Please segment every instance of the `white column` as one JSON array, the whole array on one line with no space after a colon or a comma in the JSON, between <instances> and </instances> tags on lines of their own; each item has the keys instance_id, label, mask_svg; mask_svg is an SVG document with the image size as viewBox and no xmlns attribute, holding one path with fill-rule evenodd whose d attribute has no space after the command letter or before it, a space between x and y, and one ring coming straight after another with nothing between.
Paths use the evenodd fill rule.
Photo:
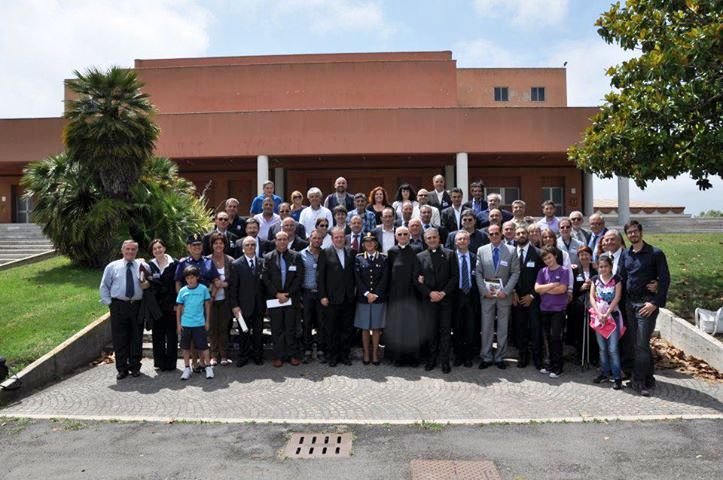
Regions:
<instances>
[{"instance_id":1,"label":"white column","mask_svg":"<svg viewBox=\"0 0 723 480\"><path fill-rule=\"evenodd\" d=\"M284 173L284 168L276 167L274 170L274 177L275 191L276 195L282 198L282 202L287 201L286 199L284 184L285 184Z\"/></svg>"},{"instance_id":2,"label":"white column","mask_svg":"<svg viewBox=\"0 0 723 480\"><path fill-rule=\"evenodd\" d=\"M268 175L269 167L269 159L267 155L257 155L257 194L261 194L263 191L263 184L269 179Z\"/></svg>"},{"instance_id":3,"label":"white column","mask_svg":"<svg viewBox=\"0 0 723 480\"><path fill-rule=\"evenodd\" d=\"M444 170L444 175L446 183L445 188L448 190L456 186L455 177L455 165L445 165Z\"/></svg>"},{"instance_id":4,"label":"white column","mask_svg":"<svg viewBox=\"0 0 723 480\"><path fill-rule=\"evenodd\" d=\"M468 154L465 152L461 152L456 154L456 187L463 189L463 203L468 200L469 181L468 166Z\"/></svg>"},{"instance_id":5,"label":"white column","mask_svg":"<svg viewBox=\"0 0 723 480\"><path fill-rule=\"evenodd\" d=\"M584 198L583 205L583 213L587 218L594 213L594 206L593 175L590 173L583 173L583 194Z\"/></svg>"},{"instance_id":6,"label":"white column","mask_svg":"<svg viewBox=\"0 0 723 480\"><path fill-rule=\"evenodd\" d=\"M630 220L630 211L629 188L629 179L626 177L618 177L618 225L623 226Z\"/></svg>"}]
</instances>

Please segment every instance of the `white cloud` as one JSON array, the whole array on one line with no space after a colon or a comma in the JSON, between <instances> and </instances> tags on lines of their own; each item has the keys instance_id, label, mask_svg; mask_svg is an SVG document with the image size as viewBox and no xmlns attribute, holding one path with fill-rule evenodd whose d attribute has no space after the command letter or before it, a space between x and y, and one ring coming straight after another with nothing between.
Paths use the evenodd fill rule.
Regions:
<instances>
[{"instance_id":1,"label":"white cloud","mask_svg":"<svg viewBox=\"0 0 723 480\"><path fill-rule=\"evenodd\" d=\"M512 52L504 48L492 41L482 38L458 41L453 48L455 58L457 59L459 67L505 67L520 66L520 57Z\"/></svg>"},{"instance_id":2,"label":"white cloud","mask_svg":"<svg viewBox=\"0 0 723 480\"><path fill-rule=\"evenodd\" d=\"M127 1L97 0L51 1L34 0L23 2L4 2L0 8L0 105L0 118L50 116L62 115L63 79L72 77L72 70L83 70L91 66L106 68L112 65L132 66L135 58L158 58L200 56L205 54L209 45L208 28L214 18L207 9L190 0Z\"/></svg>"},{"instance_id":3,"label":"white cloud","mask_svg":"<svg viewBox=\"0 0 723 480\"><path fill-rule=\"evenodd\" d=\"M511 24L520 27L541 27L559 25L568 13L569 0L474 0L473 5L478 15L488 18L509 18Z\"/></svg>"},{"instance_id":4,"label":"white cloud","mask_svg":"<svg viewBox=\"0 0 723 480\"><path fill-rule=\"evenodd\" d=\"M631 58L636 54L632 51L626 51L615 45L606 44L601 38L594 38L570 41L558 44L551 49L551 53L546 60L547 66L561 66L567 61L567 76L568 106L593 106L602 104L604 100L604 95L611 91L610 80L605 73L608 68Z\"/></svg>"}]
</instances>

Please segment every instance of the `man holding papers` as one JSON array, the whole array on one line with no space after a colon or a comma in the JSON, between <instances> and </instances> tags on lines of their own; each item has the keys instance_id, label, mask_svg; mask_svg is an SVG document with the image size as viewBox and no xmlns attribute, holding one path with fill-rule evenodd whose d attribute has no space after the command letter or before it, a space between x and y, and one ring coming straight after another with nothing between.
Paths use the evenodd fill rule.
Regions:
<instances>
[{"instance_id":1,"label":"man holding papers","mask_svg":"<svg viewBox=\"0 0 723 480\"><path fill-rule=\"evenodd\" d=\"M289 361L293 366L297 366L301 363L296 334L296 322L297 310L300 305L301 284L303 277L303 263L299 253L288 250L288 236L286 232L282 231L276 234L275 249L264 256L264 265L262 278L266 293L268 311L271 322L271 329L273 344L273 360L272 365L277 368L283 365L284 360Z\"/></svg>"},{"instance_id":2,"label":"man holding papers","mask_svg":"<svg viewBox=\"0 0 723 480\"><path fill-rule=\"evenodd\" d=\"M237 361L237 367L243 367L251 357L256 365L263 365L262 323L265 307L262 290L261 273L263 269L263 259L256 256L256 238L248 236L241 240L243 255L233 262L229 282L229 301L233 313L236 318L242 317L250 331L246 332L240 331L239 355Z\"/></svg>"}]
</instances>

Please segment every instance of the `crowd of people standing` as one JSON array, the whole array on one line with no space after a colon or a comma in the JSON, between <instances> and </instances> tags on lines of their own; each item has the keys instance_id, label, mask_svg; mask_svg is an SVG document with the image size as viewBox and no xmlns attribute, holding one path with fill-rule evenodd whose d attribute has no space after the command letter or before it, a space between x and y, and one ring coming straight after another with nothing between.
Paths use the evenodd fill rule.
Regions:
<instances>
[{"instance_id":1,"label":"crowd of people standing","mask_svg":"<svg viewBox=\"0 0 723 480\"><path fill-rule=\"evenodd\" d=\"M603 216L591 214L587 231L581 211L558 219L554 202L543 201L541 220L528 216L525 202L515 199L509 212L501 207L501 196L492 192L484 199L482 182L470 184L471 199L463 204L464 193L459 187L446 190L444 176L436 175L431 191L401 184L393 197L380 186L367 193L349 194L346 178L336 178L333 192L324 198L321 189L312 187L306 193L292 192L288 204L274 193L274 182L266 182L260 195L253 199L248 217L239 214L239 201L230 197L215 214L213 231L188 235L186 257L177 260L167 254L163 240L152 241L150 262L138 259L138 245L130 239L122 245L123 258L107 265L100 285L101 299L110 309L118 378L140 375L142 318L153 331L154 366L160 371L175 370L179 339L184 358L183 380L191 378L193 368L213 378L213 366L264 364L264 318L270 321L273 367L319 361L333 367L352 364L351 347L361 342L363 364L379 365L383 358L397 366L406 365L449 373L453 367L471 367L479 355L478 369L508 368L508 343L517 347L517 368L532 366L540 373L558 379L564 372L563 344L574 346L577 357L600 364L595 383L611 380L614 389L620 389L625 375L631 377L631 387L646 397L655 386L650 340L659 308L665 305L670 278L664 253L643 241L643 225L633 220L623 227L630 245L627 249L621 232L606 228ZM229 358L231 340L239 345L234 359Z\"/></svg>"}]
</instances>

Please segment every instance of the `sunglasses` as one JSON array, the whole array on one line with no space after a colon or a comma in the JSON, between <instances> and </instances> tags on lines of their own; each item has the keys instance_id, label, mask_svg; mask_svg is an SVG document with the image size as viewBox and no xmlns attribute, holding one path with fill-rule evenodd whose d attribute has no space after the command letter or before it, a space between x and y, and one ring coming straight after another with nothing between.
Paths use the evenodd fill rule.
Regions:
<instances>
[{"instance_id":1,"label":"sunglasses","mask_svg":"<svg viewBox=\"0 0 723 480\"><path fill-rule=\"evenodd\" d=\"M559 229L568 229L572 228L568 225L564 226L559 226Z\"/></svg>"},{"instance_id":2,"label":"sunglasses","mask_svg":"<svg viewBox=\"0 0 723 480\"><path fill-rule=\"evenodd\" d=\"M227 218L219 218L216 220L223 222L227 222L230 220Z\"/></svg>"},{"instance_id":3,"label":"sunglasses","mask_svg":"<svg viewBox=\"0 0 723 480\"><path fill-rule=\"evenodd\" d=\"M498 236L502 235L498 232L494 232L492 233L488 233L488 236Z\"/></svg>"},{"instance_id":4,"label":"sunglasses","mask_svg":"<svg viewBox=\"0 0 723 480\"><path fill-rule=\"evenodd\" d=\"M409 236L409 234L407 233L398 233L395 235L400 236Z\"/></svg>"},{"instance_id":5,"label":"sunglasses","mask_svg":"<svg viewBox=\"0 0 723 480\"><path fill-rule=\"evenodd\" d=\"M324 227L328 228L329 225L327 224L322 224L324 223L317 225L320 227Z\"/></svg>"},{"instance_id":6,"label":"sunglasses","mask_svg":"<svg viewBox=\"0 0 723 480\"><path fill-rule=\"evenodd\" d=\"M577 217L569 219L574 222L579 221L583 221L583 219L582 218L578 218Z\"/></svg>"}]
</instances>

